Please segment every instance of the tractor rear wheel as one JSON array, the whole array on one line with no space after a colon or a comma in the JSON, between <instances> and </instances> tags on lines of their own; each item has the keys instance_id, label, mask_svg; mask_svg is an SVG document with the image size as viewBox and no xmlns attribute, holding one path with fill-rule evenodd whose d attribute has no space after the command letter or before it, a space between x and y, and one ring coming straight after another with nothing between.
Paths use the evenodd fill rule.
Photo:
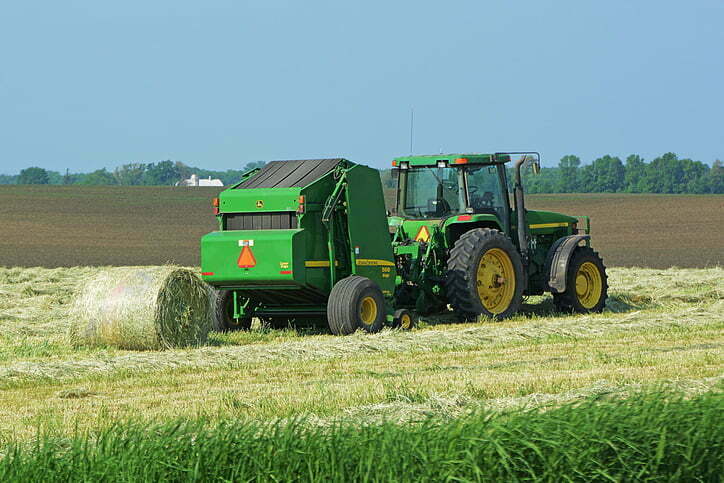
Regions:
<instances>
[{"instance_id":1,"label":"tractor rear wheel","mask_svg":"<svg viewBox=\"0 0 724 483\"><path fill-rule=\"evenodd\" d=\"M555 307L558 311L580 313L602 312L605 305L608 287L606 269L600 256L591 247L579 246L574 251L569 264L566 276L566 290L562 293L553 295Z\"/></svg>"},{"instance_id":2,"label":"tractor rear wheel","mask_svg":"<svg viewBox=\"0 0 724 483\"><path fill-rule=\"evenodd\" d=\"M377 284L368 278L352 275L337 282L333 287L330 293L327 306L327 315L329 327L334 335L347 335L353 333L359 328L371 333L380 331L386 319L385 305L383 295Z\"/></svg>"},{"instance_id":3,"label":"tractor rear wheel","mask_svg":"<svg viewBox=\"0 0 724 483\"><path fill-rule=\"evenodd\" d=\"M234 310L233 291L227 290L220 290L218 293L215 311L220 331L249 330L252 323L252 317L247 317L236 319L234 317Z\"/></svg>"},{"instance_id":4,"label":"tractor rear wheel","mask_svg":"<svg viewBox=\"0 0 724 483\"><path fill-rule=\"evenodd\" d=\"M478 314L498 319L509 317L518 311L522 302L522 295L524 288L524 276L522 263L516 248L509 239L496 229L478 228L467 232L456 241L449 255L446 285L447 296L454 310L468 320L476 318Z\"/></svg>"}]
</instances>

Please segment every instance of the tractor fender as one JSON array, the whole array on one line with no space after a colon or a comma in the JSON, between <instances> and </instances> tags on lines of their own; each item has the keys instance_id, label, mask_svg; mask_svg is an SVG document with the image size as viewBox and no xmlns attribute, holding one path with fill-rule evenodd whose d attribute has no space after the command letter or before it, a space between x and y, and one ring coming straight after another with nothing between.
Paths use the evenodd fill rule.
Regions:
<instances>
[{"instance_id":1,"label":"tractor fender","mask_svg":"<svg viewBox=\"0 0 724 483\"><path fill-rule=\"evenodd\" d=\"M590 235L571 235L560 238L553 244L549 250L546 261L545 270L549 277L548 286L552 293L563 293L566 289L566 277L569 263L574 250L582 240L590 240Z\"/></svg>"}]
</instances>

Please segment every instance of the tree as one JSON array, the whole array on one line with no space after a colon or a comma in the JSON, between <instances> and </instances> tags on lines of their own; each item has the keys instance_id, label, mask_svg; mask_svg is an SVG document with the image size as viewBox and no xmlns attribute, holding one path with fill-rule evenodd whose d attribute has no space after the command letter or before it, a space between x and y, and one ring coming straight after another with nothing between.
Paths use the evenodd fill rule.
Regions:
<instances>
[{"instance_id":1,"label":"tree","mask_svg":"<svg viewBox=\"0 0 724 483\"><path fill-rule=\"evenodd\" d=\"M80 184L89 185L116 185L117 181L115 177L109 172L104 168L95 171L86 175Z\"/></svg>"},{"instance_id":2,"label":"tree","mask_svg":"<svg viewBox=\"0 0 724 483\"><path fill-rule=\"evenodd\" d=\"M560 192L576 192L579 188L577 176L578 169L581 164L581 159L574 155L567 155L560 159L559 166L560 170L559 189Z\"/></svg>"},{"instance_id":3,"label":"tree","mask_svg":"<svg viewBox=\"0 0 724 483\"><path fill-rule=\"evenodd\" d=\"M523 174L523 182L526 192L531 194L538 193L553 193L558 192L559 176L560 168L547 168L543 167L538 175L526 170ZM509 169L507 178L509 182L513 179L514 173L512 169ZM510 190L511 186L508 187Z\"/></svg>"},{"instance_id":4,"label":"tree","mask_svg":"<svg viewBox=\"0 0 724 483\"><path fill-rule=\"evenodd\" d=\"M143 182L143 178L146 171L146 165L142 163L129 163L115 168L113 175L117 181L118 184L124 186L141 185Z\"/></svg>"},{"instance_id":5,"label":"tree","mask_svg":"<svg viewBox=\"0 0 724 483\"><path fill-rule=\"evenodd\" d=\"M707 187L707 192L714 194L724 194L724 168L721 161L718 159L714 161L711 169L708 174Z\"/></svg>"},{"instance_id":6,"label":"tree","mask_svg":"<svg viewBox=\"0 0 724 483\"><path fill-rule=\"evenodd\" d=\"M148 165L143 179L143 184L148 185L173 185L182 179L179 169L172 161L168 160L154 164L152 163Z\"/></svg>"},{"instance_id":7,"label":"tree","mask_svg":"<svg viewBox=\"0 0 724 483\"><path fill-rule=\"evenodd\" d=\"M641 156L634 154L630 154L626 160L624 180L625 186L625 191L630 192L641 192L646 190L641 184L646 172L646 165L643 158Z\"/></svg>"},{"instance_id":8,"label":"tree","mask_svg":"<svg viewBox=\"0 0 724 483\"><path fill-rule=\"evenodd\" d=\"M255 161L247 163L243 168L243 171L247 172L257 168L263 168L267 163L264 161Z\"/></svg>"},{"instance_id":9,"label":"tree","mask_svg":"<svg viewBox=\"0 0 724 483\"><path fill-rule=\"evenodd\" d=\"M20 173L17 180L18 184L49 184L49 178L48 173L45 169L37 167L28 167L30 168L23 169Z\"/></svg>"},{"instance_id":10,"label":"tree","mask_svg":"<svg viewBox=\"0 0 724 483\"><path fill-rule=\"evenodd\" d=\"M47 170L48 174L49 182L49 184L54 185L61 185L63 181L63 176L60 172L51 170Z\"/></svg>"},{"instance_id":11,"label":"tree","mask_svg":"<svg viewBox=\"0 0 724 483\"><path fill-rule=\"evenodd\" d=\"M592 165L585 165L577 170L576 177L576 183L578 187L577 191L582 192L593 192L597 191L595 184L595 179L593 167Z\"/></svg>"},{"instance_id":12,"label":"tree","mask_svg":"<svg viewBox=\"0 0 724 483\"><path fill-rule=\"evenodd\" d=\"M705 189L700 180L708 174L709 168L703 163L689 159L678 159L677 155L673 153L667 153L659 157L655 158L646 168L645 182L647 191L657 193L676 193L699 192Z\"/></svg>"},{"instance_id":13,"label":"tree","mask_svg":"<svg viewBox=\"0 0 724 483\"><path fill-rule=\"evenodd\" d=\"M645 182L649 191L655 193L677 193L677 186L682 178L683 174L677 155L670 152L654 159L646 168Z\"/></svg>"},{"instance_id":14,"label":"tree","mask_svg":"<svg viewBox=\"0 0 724 483\"><path fill-rule=\"evenodd\" d=\"M705 179L710 170L708 166L699 161L694 161L687 158L679 161L681 165L682 173L682 178L679 185L677 187L678 193L706 193L706 183Z\"/></svg>"},{"instance_id":15,"label":"tree","mask_svg":"<svg viewBox=\"0 0 724 483\"><path fill-rule=\"evenodd\" d=\"M617 157L611 157L609 154L595 160L591 165L592 175L591 186L589 191L598 192L617 192L623 189L625 182L625 171L622 161Z\"/></svg>"}]
</instances>

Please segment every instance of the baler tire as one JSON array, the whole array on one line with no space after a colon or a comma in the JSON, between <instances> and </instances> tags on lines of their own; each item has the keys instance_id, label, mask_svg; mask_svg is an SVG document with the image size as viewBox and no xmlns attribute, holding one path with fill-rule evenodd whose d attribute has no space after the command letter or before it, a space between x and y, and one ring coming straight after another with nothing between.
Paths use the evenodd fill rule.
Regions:
<instances>
[{"instance_id":1,"label":"baler tire","mask_svg":"<svg viewBox=\"0 0 724 483\"><path fill-rule=\"evenodd\" d=\"M399 309L393 313L393 327L398 328L404 331L408 331L413 329L417 323L417 318L414 313L406 309Z\"/></svg>"},{"instance_id":2,"label":"baler tire","mask_svg":"<svg viewBox=\"0 0 724 483\"><path fill-rule=\"evenodd\" d=\"M334 335L348 335L353 333L359 328L370 333L380 332L386 319L385 306L383 294L375 282L365 277L352 275L337 282L333 287L328 298L327 309L328 326ZM375 312L370 314L370 322L364 322L361 313L363 309L368 307Z\"/></svg>"},{"instance_id":3,"label":"baler tire","mask_svg":"<svg viewBox=\"0 0 724 483\"><path fill-rule=\"evenodd\" d=\"M242 330L249 330L252 324L252 317L246 317L239 319L234 319L233 314L233 292L229 290L219 290L217 298L215 311L219 325L219 329L223 332Z\"/></svg>"},{"instance_id":4,"label":"baler tire","mask_svg":"<svg viewBox=\"0 0 724 483\"><path fill-rule=\"evenodd\" d=\"M607 297L608 286L606 268L600 255L591 248L586 246L579 246L574 251L569 262L566 275L566 290L559 294L553 294L554 306L558 312L571 313L599 313L603 311ZM583 272L597 271L598 279L593 285L600 285L600 293L591 295L598 295L593 305L589 304L585 305L578 293L577 278L583 266ZM594 292L599 292L598 288L594 288ZM586 286L592 281L587 280Z\"/></svg>"},{"instance_id":5,"label":"baler tire","mask_svg":"<svg viewBox=\"0 0 724 483\"><path fill-rule=\"evenodd\" d=\"M455 243L450 252L448 260L446 279L446 293L452 309L466 320L475 320L479 314L492 318L501 319L509 317L519 311L521 305L525 279L522 262L519 254L511 240L496 229L484 228L477 228L464 233ZM514 286L508 306L502 311L495 313L488 310L483 304L478 288L478 272L481 260L488 252L495 249L497 255L506 255L510 264L509 268L514 276Z\"/></svg>"}]
</instances>

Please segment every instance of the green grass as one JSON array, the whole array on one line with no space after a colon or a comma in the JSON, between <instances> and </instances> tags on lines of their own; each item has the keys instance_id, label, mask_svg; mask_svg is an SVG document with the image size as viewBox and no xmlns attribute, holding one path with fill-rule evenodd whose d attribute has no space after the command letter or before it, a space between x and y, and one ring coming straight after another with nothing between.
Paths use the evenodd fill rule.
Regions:
<instances>
[{"instance_id":1,"label":"green grass","mask_svg":"<svg viewBox=\"0 0 724 483\"><path fill-rule=\"evenodd\" d=\"M518 410L501 413L479 412L453 420L426 419L418 424L403 425L387 422L372 424L333 423L321 426L302 420L261 423L228 420L213 424L201 419L147 425L131 422L118 423L102 430L60 438L39 434L33 442L8 444L0 461L0 481L15 481L159 481L523 481L719 481L724 471L724 428L721 417L724 407L723 394L706 394L688 400L668 393L639 394L626 400L594 401L566 405L546 411Z\"/></svg>"}]
</instances>

